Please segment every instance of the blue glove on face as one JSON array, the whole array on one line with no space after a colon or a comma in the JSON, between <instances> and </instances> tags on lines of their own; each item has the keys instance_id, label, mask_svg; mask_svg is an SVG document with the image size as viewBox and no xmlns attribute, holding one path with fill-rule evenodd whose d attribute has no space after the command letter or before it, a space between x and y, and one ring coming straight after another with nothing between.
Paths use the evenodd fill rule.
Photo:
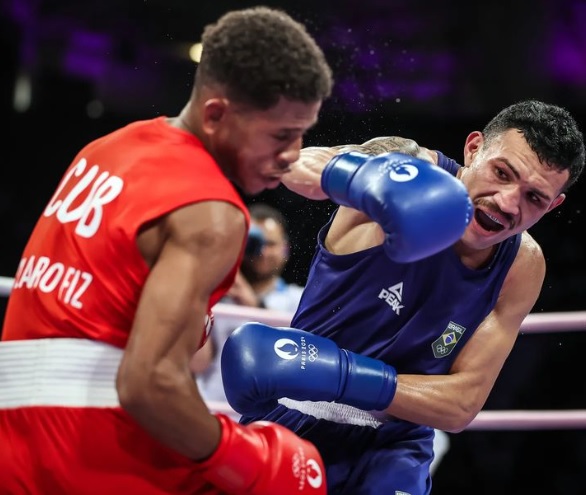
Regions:
<instances>
[{"instance_id":1,"label":"blue glove on face","mask_svg":"<svg viewBox=\"0 0 586 495\"><path fill-rule=\"evenodd\" d=\"M324 168L321 179L321 188L335 203L357 209L379 224L387 236L383 247L390 259L399 262L411 262L428 257L452 245L462 236L473 215L473 206L466 189L460 180L436 165L412 156L399 153L387 153L373 157L362 153L350 152L335 156Z\"/></svg>"},{"instance_id":2,"label":"blue glove on face","mask_svg":"<svg viewBox=\"0 0 586 495\"><path fill-rule=\"evenodd\" d=\"M246 323L234 331L226 341L221 354L221 368L223 384L228 402L233 409L243 415L265 414L277 406L277 399L286 397L297 400L334 401L367 410L381 410L386 408L394 397L396 386L396 372L394 368L381 361L341 349L331 340L301 330L290 328L277 328L259 323Z\"/></svg>"}]
</instances>

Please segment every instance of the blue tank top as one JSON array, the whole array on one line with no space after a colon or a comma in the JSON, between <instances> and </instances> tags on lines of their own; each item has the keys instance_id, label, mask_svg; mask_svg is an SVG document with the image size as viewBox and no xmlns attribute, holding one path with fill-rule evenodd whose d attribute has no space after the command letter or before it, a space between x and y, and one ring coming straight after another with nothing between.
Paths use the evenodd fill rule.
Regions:
<instances>
[{"instance_id":1,"label":"blue tank top","mask_svg":"<svg viewBox=\"0 0 586 495\"><path fill-rule=\"evenodd\" d=\"M324 241L336 212L320 231L306 286L291 325L331 339L340 347L387 362L395 367L398 373L429 374L447 374L457 355L495 305L504 280L518 252L521 235L516 235L499 244L493 257L484 268L473 270L463 265L452 247L420 261L404 264L394 262L386 256L382 245L347 255L333 255L324 246ZM460 165L438 152L438 165L455 175Z\"/></svg>"}]
</instances>

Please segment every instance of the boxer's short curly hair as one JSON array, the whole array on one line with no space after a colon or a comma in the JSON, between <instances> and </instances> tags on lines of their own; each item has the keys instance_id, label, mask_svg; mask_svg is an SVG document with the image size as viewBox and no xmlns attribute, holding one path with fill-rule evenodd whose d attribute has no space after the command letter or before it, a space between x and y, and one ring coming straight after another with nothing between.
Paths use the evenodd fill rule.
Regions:
<instances>
[{"instance_id":1,"label":"boxer's short curly hair","mask_svg":"<svg viewBox=\"0 0 586 495\"><path fill-rule=\"evenodd\" d=\"M263 110L273 107L282 96L290 100L311 103L330 97L333 83L331 70L322 51L303 25L296 21L283 11L266 7L254 7L228 12L216 22L205 27L202 38L203 49L195 80L196 87L217 84L222 85L229 99Z\"/></svg>"}]
</instances>

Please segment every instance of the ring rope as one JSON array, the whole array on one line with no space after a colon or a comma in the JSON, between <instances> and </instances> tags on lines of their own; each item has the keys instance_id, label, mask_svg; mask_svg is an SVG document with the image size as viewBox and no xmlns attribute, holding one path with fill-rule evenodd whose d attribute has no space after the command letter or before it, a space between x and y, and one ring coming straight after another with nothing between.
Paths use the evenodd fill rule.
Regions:
<instances>
[{"instance_id":1,"label":"ring rope","mask_svg":"<svg viewBox=\"0 0 586 495\"><path fill-rule=\"evenodd\" d=\"M467 430L537 430L586 429L586 410L520 410L498 411L481 411L472 422L468 425ZM586 330L586 311L577 311L573 312L533 313L528 315L521 325L521 333L538 333ZM257 321L274 326L289 326L292 317L290 313L272 310L218 303L213 309L216 318L233 319L237 325L244 321ZM213 412L236 415L232 408L226 402L208 401L207 405ZM0 296L9 296L14 282L13 278L0 276Z\"/></svg>"},{"instance_id":2,"label":"ring rope","mask_svg":"<svg viewBox=\"0 0 586 495\"><path fill-rule=\"evenodd\" d=\"M547 430L580 429L586 429L586 410L518 410L502 411L492 410L490 411L481 411L465 429L470 430L499 430ZM239 414L234 411L227 402L216 401L206 401L208 408L215 413L223 413L238 419Z\"/></svg>"},{"instance_id":3,"label":"ring rope","mask_svg":"<svg viewBox=\"0 0 586 495\"><path fill-rule=\"evenodd\" d=\"M520 329L521 333L545 333L569 331L579 331L586 330L586 311L572 311L570 312L530 313L523 322ZM273 326L289 326L292 315L286 312L219 303L214 306L214 313L216 317L235 319L242 321L260 321ZM0 277L0 296L9 296L14 281L12 277Z\"/></svg>"}]
</instances>

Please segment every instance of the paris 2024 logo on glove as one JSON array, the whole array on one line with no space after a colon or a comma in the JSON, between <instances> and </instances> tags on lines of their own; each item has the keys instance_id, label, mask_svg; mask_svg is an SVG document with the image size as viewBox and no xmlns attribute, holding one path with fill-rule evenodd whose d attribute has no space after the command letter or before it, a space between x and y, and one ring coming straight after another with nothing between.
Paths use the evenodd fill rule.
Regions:
<instances>
[{"instance_id":1,"label":"paris 2024 logo on glove","mask_svg":"<svg viewBox=\"0 0 586 495\"><path fill-rule=\"evenodd\" d=\"M407 182L413 180L419 174L419 170L416 166L406 163L404 164L393 164L389 173L389 177L392 181L397 182Z\"/></svg>"},{"instance_id":2,"label":"paris 2024 logo on glove","mask_svg":"<svg viewBox=\"0 0 586 495\"><path fill-rule=\"evenodd\" d=\"M301 336L299 344L290 338L281 338L275 341L273 348L276 355L282 359L290 361L300 357L301 363L301 369L305 369L305 365L307 361L312 362L316 361L318 357L318 348L313 344L307 344L305 337Z\"/></svg>"}]
</instances>

